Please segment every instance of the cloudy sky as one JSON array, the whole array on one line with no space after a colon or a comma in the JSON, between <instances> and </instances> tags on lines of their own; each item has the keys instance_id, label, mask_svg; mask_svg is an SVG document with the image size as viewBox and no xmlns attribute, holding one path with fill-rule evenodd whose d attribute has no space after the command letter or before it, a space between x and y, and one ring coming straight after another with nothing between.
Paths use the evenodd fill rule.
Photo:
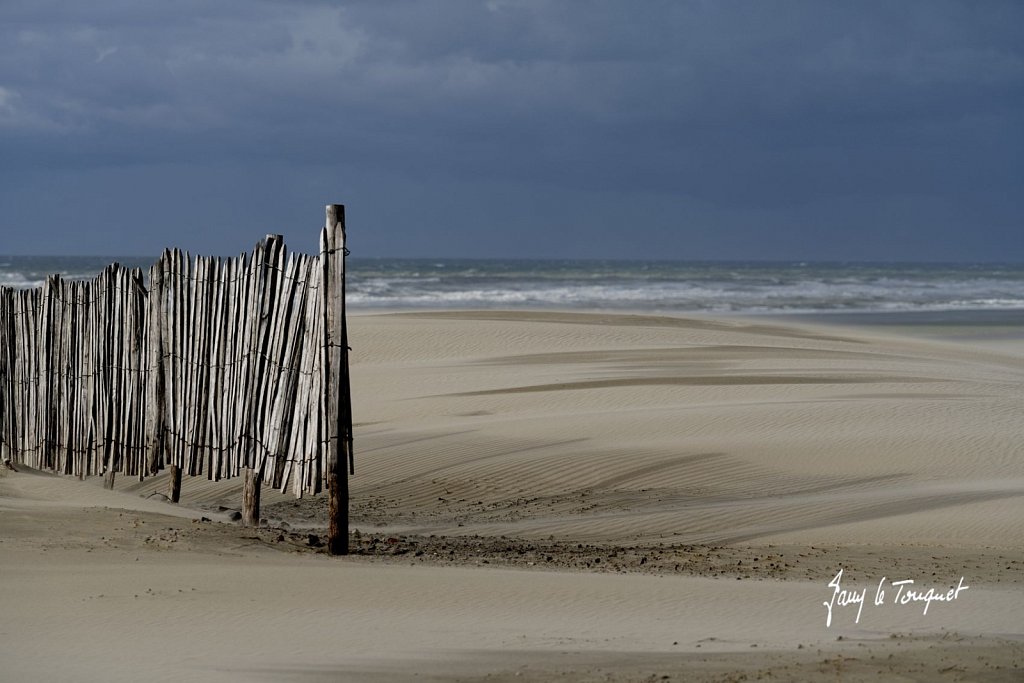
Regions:
<instances>
[{"instance_id":1,"label":"cloudy sky","mask_svg":"<svg viewBox=\"0 0 1024 683\"><path fill-rule=\"evenodd\" d=\"M170 245L213 254L238 254L268 232L282 233L292 248L312 250L326 202L347 204L350 246L356 256L417 256L853 260L1024 260L1024 2L894 2L544 1L344 2L280 0L0 0L0 253L150 255Z\"/></svg>"}]
</instances>

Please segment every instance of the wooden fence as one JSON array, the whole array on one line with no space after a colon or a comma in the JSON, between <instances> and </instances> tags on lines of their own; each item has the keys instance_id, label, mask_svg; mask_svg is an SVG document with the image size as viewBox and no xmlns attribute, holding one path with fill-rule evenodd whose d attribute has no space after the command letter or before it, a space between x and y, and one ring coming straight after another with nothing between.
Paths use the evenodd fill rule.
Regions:
<instances>
[{"instance_id":1,"label":"wooden fence","mask_svg":"<svg viewBox=\"0 0 1024 683\"><path fill-rule=\"evenodd\" d=\"M111 486L115 472L141 479L170 468L172 497L176 502L181 473L217 480L246 475L246 522L258 522L259 488L264 483L297 495L330 490L330 551L347 552L347 476L352 464L352 436L344 294L345 252L344 207L329 204L318 255L287 254L281 236L270 235L249 254L229 259L195 257L177 250L165 251L144 280L142 270L111 265L92 281L67 281L52 275L43 287L30 290L0 289L0 456L5 462L80 477L104 475Z\"/></svg>"}]
</instances>

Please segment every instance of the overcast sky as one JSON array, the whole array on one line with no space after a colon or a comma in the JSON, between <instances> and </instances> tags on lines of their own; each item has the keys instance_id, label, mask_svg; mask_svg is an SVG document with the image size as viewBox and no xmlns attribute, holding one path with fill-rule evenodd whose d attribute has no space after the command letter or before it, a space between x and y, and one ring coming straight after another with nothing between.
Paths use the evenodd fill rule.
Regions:
<instances>
[{"instance_id":1,"label":"overcast sky","mask_svg":"<svg viewBox=\"0 0 1024 683\"><path fill-rule=\"evenodd\" d=\"M1024 2L916 2L529 1L361 2L222 0L0 0L0 253L150 255L169 245L224 256L245 251L267 232L283 233L291 248L313 250L325 203L347 204L350 246L355 256L422 256L837 260L1024 260Z\"/></svg>"}]
</instances>

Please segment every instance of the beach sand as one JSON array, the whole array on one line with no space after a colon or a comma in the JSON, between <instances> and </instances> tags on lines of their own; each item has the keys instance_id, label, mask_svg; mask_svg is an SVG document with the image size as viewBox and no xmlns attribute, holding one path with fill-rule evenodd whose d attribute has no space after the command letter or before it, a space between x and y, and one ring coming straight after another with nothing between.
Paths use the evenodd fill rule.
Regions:
<instances>
[{"instance_id":1,"label":"beach sand","mask_svg":"<svg viewBox=\"0 0 1024 683\"><path fill-rule=\"evenodd\" d=\"M246 530L229 521L242 484L185 478L180 506L159 500L166 478L118 482L116 490L45 473L0 471L0 681L429 681L844 680L1024 680L1024 344L1008 333L991 342L966 332L957 343L906 335L908 330L825 326L791 322L566 312L447 311L349 315L357 474L350 480L354 554L335 559L322 552L326 500L263 492L265 528ZM865 602L843 606L831 586L841 569L840 586ZM898 601L931 588L949 601Z\"/></svg>"}]
</instances>

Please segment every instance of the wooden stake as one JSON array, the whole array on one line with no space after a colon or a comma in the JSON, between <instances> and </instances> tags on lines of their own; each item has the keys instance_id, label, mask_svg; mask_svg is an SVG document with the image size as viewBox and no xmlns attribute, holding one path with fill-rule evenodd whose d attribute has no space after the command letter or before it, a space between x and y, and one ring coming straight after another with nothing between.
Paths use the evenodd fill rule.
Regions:
<instances>
[{"instance_id":1,"label":"wooden stake","mask_svg":"<svg viewBox=\"0 0 1024 683\"><path fill-rule=\"evenodd\" d=\"M247 527L258 527L260 523L260 500L261 478L252 467L245 467L244 472L243 495L243 506L242 515L243 525Z\"/></svg>"},{"instance_id":2,"label":"wooden stake","mask_svg":"<svg viewBox=\"0 0 1024 683\"><path fill-rule=\"evenodd\" d=\"M170 475L168 496L171 502L176 503L180 502L181 482L182 480L181 467L173 464L169 466L169 475Z\"/></svg>"}]
</instances>

